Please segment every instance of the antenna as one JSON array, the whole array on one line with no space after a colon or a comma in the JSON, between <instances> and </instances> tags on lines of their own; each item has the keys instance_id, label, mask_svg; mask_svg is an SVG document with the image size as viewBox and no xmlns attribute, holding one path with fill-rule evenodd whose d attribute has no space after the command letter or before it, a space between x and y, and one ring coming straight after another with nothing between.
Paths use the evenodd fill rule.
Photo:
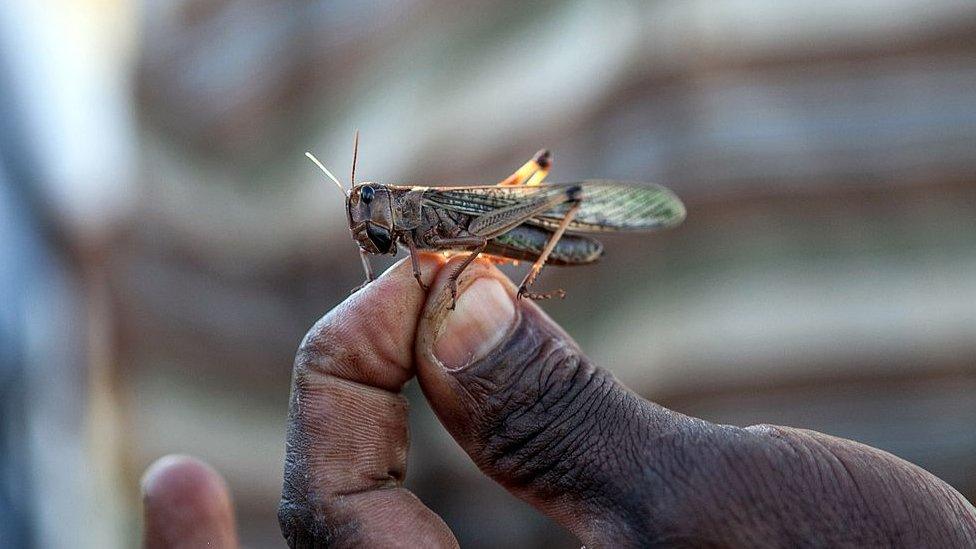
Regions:
<instances>
[{"instance_id":1,"label":"antenna","mask_svg":"<svg viewBox=\"0 0 976 549\"><path fill-rule=\"evenodd\" d=\"M351 186L355 187L355 174L358 155L359 133L358 128L355 133L354 144L353 158L351 174Z\"/></svg>"},{"instance_id":2,"label":"antenna","mask_svg":"<svg viewBox=\"0 0 976 549\"><path fill-rule=\"evenodd\" d=\"M339 181L318 159L310 152L306 151L305 156L307 157L333 181L338 187L341 192L345 194L346 192L342 185Z\"/></svg>"}]
</instances>

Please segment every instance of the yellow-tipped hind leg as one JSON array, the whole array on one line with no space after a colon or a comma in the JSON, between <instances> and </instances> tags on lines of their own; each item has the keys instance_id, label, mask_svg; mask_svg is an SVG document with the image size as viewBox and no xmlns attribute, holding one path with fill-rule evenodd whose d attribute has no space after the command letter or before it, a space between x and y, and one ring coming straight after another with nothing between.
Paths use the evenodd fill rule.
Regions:
<instances>
[{"instance_id":1,"label":"yellow-tipped hind leg","mask_svg":"<svg viewBox=\"0 0 976 549\"><path fill-rule=\"evenodd\" d=\"M548 150L544 149L538 152L510 176L499 183L498 186L515 186L522 185L535 186L541 184L549 172L552 161L552 156Z\"/></svg>"}]
</instances>

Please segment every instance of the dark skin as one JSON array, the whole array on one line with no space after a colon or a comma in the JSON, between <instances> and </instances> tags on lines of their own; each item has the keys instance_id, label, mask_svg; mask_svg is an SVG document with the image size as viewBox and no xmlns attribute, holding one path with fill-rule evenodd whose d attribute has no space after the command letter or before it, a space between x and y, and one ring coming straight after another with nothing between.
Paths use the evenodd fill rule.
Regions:
<instances>
[{"instance_id":1,"label":"dark skin","mask_svg":"<svg viewBox=\"0 0 976 549\"><path fill-rule=\"evenodd\" d=\"M532 302L515 299L516 287L488 262L476 261L460 279L457 311L450 312L449 276L458 257L445 267L443 257L423 256L420 264L429 293L418 287L409 262L402 262L322 318L304 338L295 361L280 516L281 529L291 547L453 547L458 544L448 525L402 485L408 444L406 401L400 389L415 376L443 425L485 474L572 532L588 547L712 546L717 547L835 547L839 546L976 547L976 509L951 487L925 470L880 450L813 431L764 425L743 428L714 424L674 412L639 397L585 357L575 343ZM192 547L207 539L215 547L236 547L231 502L219 474L191 458L164 458L145 477L145 547Z\"/></svg>"}]
</instances>

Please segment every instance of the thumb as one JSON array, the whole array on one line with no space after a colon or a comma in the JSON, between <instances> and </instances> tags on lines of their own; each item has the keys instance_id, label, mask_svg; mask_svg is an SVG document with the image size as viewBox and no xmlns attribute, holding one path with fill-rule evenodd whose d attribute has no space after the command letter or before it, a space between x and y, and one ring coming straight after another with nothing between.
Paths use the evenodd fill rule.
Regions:
<instances>
[{"instance_id":1,"label":"thumb","mask_svg":"<svg viewBox=\"0 0 976 549\"><path fill-rule=\"evenodd\" d=\"M532 302L516 299L516 289L503 274L487 262L472 263L459 282L456 310L450 311L451 299L447 286L452 265L441 270L432 287L417 335L418 378L428 400L443 424L484 473L573 532L587 545L643 545L654 528L650 521L664 518L656 509L668 509L667 496L671 491L663 483L659 464L665 463L669 438L682 432L692 420L642 399L618 383L611 373L592 364L570 337Z\"/></svg>"}]
</instances>

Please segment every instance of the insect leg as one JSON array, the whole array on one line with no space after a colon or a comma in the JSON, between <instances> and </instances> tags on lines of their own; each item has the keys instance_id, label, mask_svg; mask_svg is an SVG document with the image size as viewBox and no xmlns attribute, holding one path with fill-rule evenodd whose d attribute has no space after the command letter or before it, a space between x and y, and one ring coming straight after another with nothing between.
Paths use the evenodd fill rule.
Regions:
<instances>
[{"instance_id":1,"label":"insect leg","mask_svg":"<svg viewBox=\"0 0 976 549\"><path fill-rule=\"evenodd\" d=\"M528 292L528 289L533 283L541 271L546 261L565 231L569 224L581 207L582 202L577 200L569 209L554 232L543 250L532 266L529 272L523 280L519 287L517 297L524 297L535 300L548 299L558 295L560 298L565 296L565 292L562 288L552 292L540 294Z\"/></svg>"},{"instance_id":2,"label":"insect leg","mask_svg":"<svg viewBox=\"0 0 976 549\"><path fill-rule=\"evenodd\" d=\"M421 288L426 292L429 288L422 280L420 268L417 254L418 254L415 242L409 232L405 232L402 237L409 249L414 276Z\"/></svg>"},{"instance_id":3,"label":"insect leg","mask_svg":"<svg viewBox=\"0 0 976 549\"><path fill-rule=\"evenodd\" d=\"M371 265L368 254L360 248L359 252L360 254L366 277L365 281L361 284L352 289L350 293L354 293L361 289L373 281L375 278Z\"/></svg>"},{"instance_id":4,"label":"insect leg","mask_svg":"<svg viewBox=\"0 0 976 549\"><path fill-rule=\"evenodd\" d=\"M452 298L452 304L449 310L454 310L456 304L458 287L456 283L463 272L477 257L487 246L488 242L487 238L480 236L463 236L454 238L441 238L434 241L437 248L446 250L454 248L470 249L474 250L453 271L448 279L448 285Z\"/></svg>"},{"instance_id":5,"label":"insect leg","mask_svg":"<svg viewBox=\"0 0 976 549\"><path fill-rule=\"evenodd\" d=\"M545 180L551 168L551 155L548 150L543 150L537 153L536 160L540 168L525 182L525 186L538 186Z\"/></svg>"},{"instance_id":6,"label":"insect leg","mask_svg":"<svg viewBox=\"0 0 976 549\"><path fill-rule=\"evenodd\" d=\"M454 311L457 300L457 293L458 289L457 282L463 272L478 256L487 247L488 239L483 239L481 244L465 258L465 260L456 267L449 277L448 281L452 299L452 303L449 309Z\"/></svg>"},{"instance_id":7,"label":"insect leg","mask_svg":"<svg viewBox=\"0 0 976 549\"><path fill-rule=\"evenodd\" d=\"M551 166L552 160L552 156L548 150L543 149L539 151L528 161L510 176L499 183L498 186L516 186L524 184L531 185L538 185L547 175Z\"/></svg>"}]
</instances>

